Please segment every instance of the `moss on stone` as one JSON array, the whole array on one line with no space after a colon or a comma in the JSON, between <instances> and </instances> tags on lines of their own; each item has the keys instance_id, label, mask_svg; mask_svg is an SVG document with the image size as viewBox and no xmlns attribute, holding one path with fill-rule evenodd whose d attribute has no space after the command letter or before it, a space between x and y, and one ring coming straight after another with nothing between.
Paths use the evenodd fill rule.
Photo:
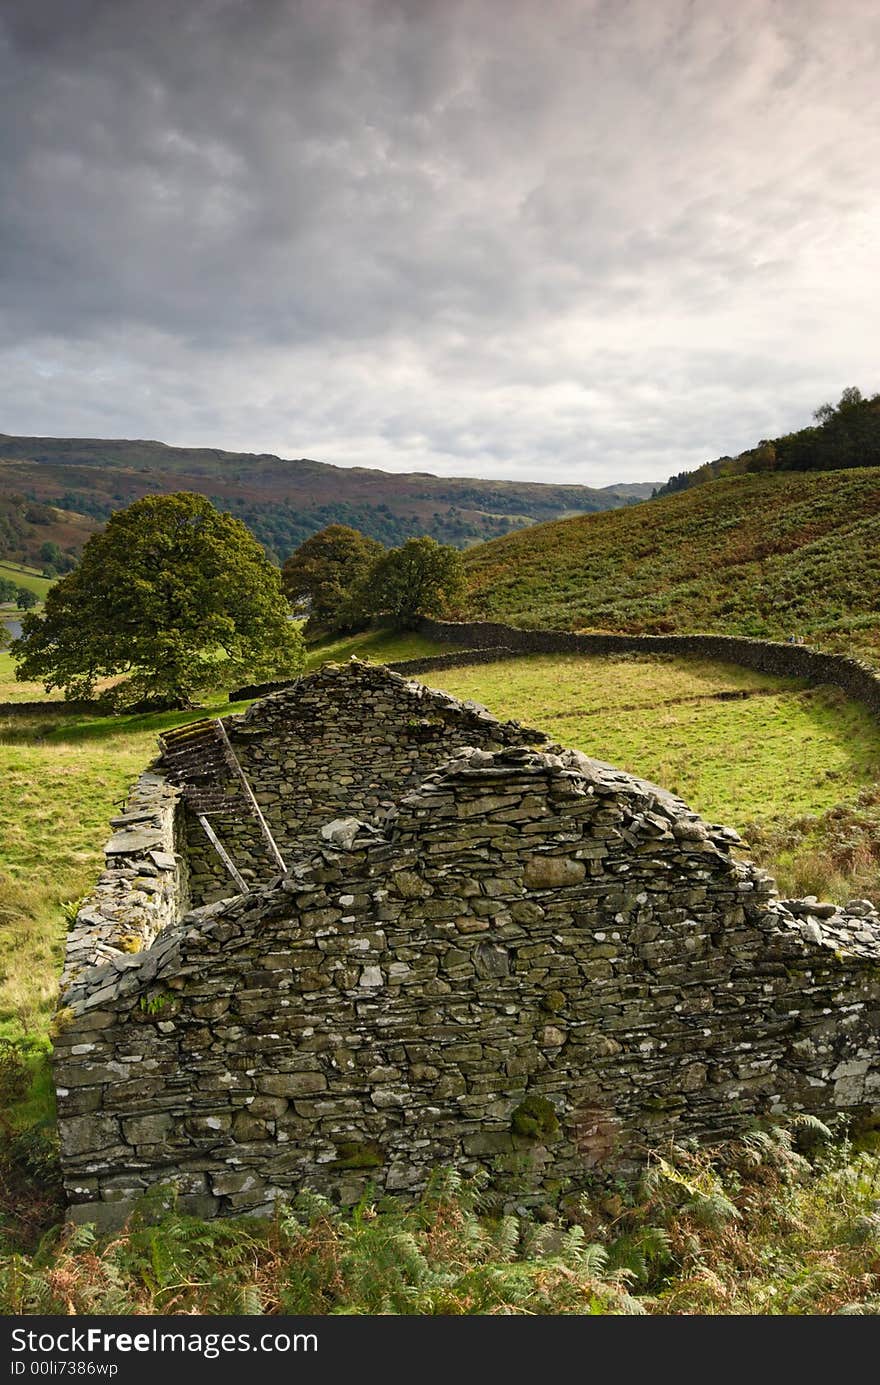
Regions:
<instances>
[{"instance_id":1,"label":"moss on stone","mask_svg":"<svg viewBox=\"0 0 880 1385\"><path fill-rule=\"evenodd\" d=\"M553 1142L559 1138L560 1128L555 1108L550 1100L532 1092L513 1111L511 1119L511 1127L514 1133L526 1138L539 1141L545 1144Z\"/></svg>"},{"instance_id":2,"label":"moss on stone","mask_svg":"<svg viewBox=\"0 0 880 1385\"><path fill-rule=\"evenodd\" d=\"M550 1013L556 1013L563 1009L566 1003L566 997L561 991L553 990L545 994L541 1002L542 1009Z\"/></svg>"},{"instance_id":3,"label":"moss on stone","mask_svg":"<svg viewBox=\"0 0 880 1385\"><path fill-rule=\"evenodd\" d=\"M341 1143L337 1147L338 1156L332 1166L337 1169L363 1169L381 1167L385 1161L385 1156L380 1146L374 1142L361 1142L354 1141Z\"/></svg>"},{"instance_id":4,"label":"moss on stone","mask_svg":"<svg viewBox=\"0 0 880 1385\"><path fill-rule=\"evenodd\" d=\"M75 1011L70 1007L62 1007L56 1012L51 1021L49 1028L50 1037L54 1038L57 1037L71 1024L75 1017Z\"/></svg>"},{"instance_id":5,"label":"moss on stone","mask_svg":"<svg viewBox=\"0 0 880 1385\"><path fill-rule=\"evenodd\" d=\"M114 939L114 945L122 952L132 954L142 952L144 944L143 939L140 935L132 934L123 934Z\"/></svg>"}]
</instances>

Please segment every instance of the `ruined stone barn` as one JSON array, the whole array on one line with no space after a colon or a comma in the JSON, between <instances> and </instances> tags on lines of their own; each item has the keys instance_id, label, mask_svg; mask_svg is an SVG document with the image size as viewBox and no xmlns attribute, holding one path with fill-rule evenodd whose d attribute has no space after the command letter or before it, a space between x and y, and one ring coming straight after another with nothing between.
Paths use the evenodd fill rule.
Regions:
<instances>
[{"instance_id":1,"label":"ruined stone barn","mask_svg":"<svg viewBox=\"0 0 880 1385\"><path fill-rule=\"evenodd\" d=\"M138 782L107 846L107 867L70 935L54 1056L64 1171L73 1216L111 1224L153 1184L176 1183L185 1206L204 1215L253 1212L308 1186L350 1202L364 1190L415 1192L438 1166L488 1171L500 1196L542 1203L598 1171L630 1170L669 1139L727 1137L761 1118L793 1113L871 1115L880 1093L880 918L867 901L853 901L845 911L810 900L780 902L765 874L739 856L736 833L701 821L679 798L381 667L354 663L326 668L234 715L168 736L162 756Z\"/></svg>"}]
</instances>

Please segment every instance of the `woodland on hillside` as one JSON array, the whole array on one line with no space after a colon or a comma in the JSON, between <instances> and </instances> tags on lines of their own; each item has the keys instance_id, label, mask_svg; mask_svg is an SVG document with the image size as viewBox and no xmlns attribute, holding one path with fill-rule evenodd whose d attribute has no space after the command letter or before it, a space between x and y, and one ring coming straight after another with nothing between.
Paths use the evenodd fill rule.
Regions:
<instances>
[{"instance_id":1,"label":"woodland on hillside","mask_svg":"<svg viewBox=\"0 0 880 1385\"><path fill-rule=\"evenodd\" d=\"M102 526L84 515L16 493L0 494L0 559L32 567L51 579L72 570L88 538Z\"/></svg>"},{"instance_id":2,"label":"woodland on hillside","mask_svg":"<svg viewBox=\"0 0 880 1385\"><path fill-rule=\"evenodd\" d=\"M774 439L765 439L736 457L724 456L695 469L678 473L653 494L659 496L694 487L718 478L754 472L792 471L827 471L880 465L880 393L866 399L857 387L847 387L837 404L823 403L814 412L815 424Z\"/></svg>"}]
</instances>

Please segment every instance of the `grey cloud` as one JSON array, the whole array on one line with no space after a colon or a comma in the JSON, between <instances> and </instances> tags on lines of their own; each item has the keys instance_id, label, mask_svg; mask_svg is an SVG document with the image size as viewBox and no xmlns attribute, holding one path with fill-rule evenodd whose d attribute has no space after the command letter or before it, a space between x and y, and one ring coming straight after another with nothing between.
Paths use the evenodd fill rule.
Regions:
<instances>
[{"instance_id":1,"label":"grey cloud","mask_svg":"<svg viewBox=\"0 0 880 1385\"><path fill-rule=\"evenodd\" d=\"M804 423L813 404L852 380L870 389L878 303L868 238L880 134L875 94L880 19L870 0L804 0L795 8L748 0L733 6L694 6L678 0L347 0L19 0L0 17L5 127L0 163L0 307L8 397L1 426L5 431L123 433L321 456L330 461L604 481L666 474L777 429Z\"/></svg>"}]
</instances>

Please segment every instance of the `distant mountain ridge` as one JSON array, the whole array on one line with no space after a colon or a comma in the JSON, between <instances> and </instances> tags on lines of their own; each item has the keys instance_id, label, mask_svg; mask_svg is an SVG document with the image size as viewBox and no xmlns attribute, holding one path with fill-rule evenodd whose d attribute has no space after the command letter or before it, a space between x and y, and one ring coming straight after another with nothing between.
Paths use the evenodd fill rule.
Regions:
<instances>
[{"instance_id":1,"label":"distant mountain ridge","mask_svg":"<svg viewBox=\"0 0 880 1385\"><path fill-rule=\"evenodd\" d=\"M652 483L627 483L602 487L441 477L428 473L392 473L366 468L341 468L309 459L286 459L270 454L233 453L222 449L177 447L151 440L25 437L0 434L0 495L16 494L102 521L140 496L183 490L198 491L242 519L281 561L308 536L331 522L347 523L387 544L398 544L411 535L428 533L440 541L464 547L537 523L577 513L589 513L630 505L651 497Z\"/></svg>"}]
</instances>

